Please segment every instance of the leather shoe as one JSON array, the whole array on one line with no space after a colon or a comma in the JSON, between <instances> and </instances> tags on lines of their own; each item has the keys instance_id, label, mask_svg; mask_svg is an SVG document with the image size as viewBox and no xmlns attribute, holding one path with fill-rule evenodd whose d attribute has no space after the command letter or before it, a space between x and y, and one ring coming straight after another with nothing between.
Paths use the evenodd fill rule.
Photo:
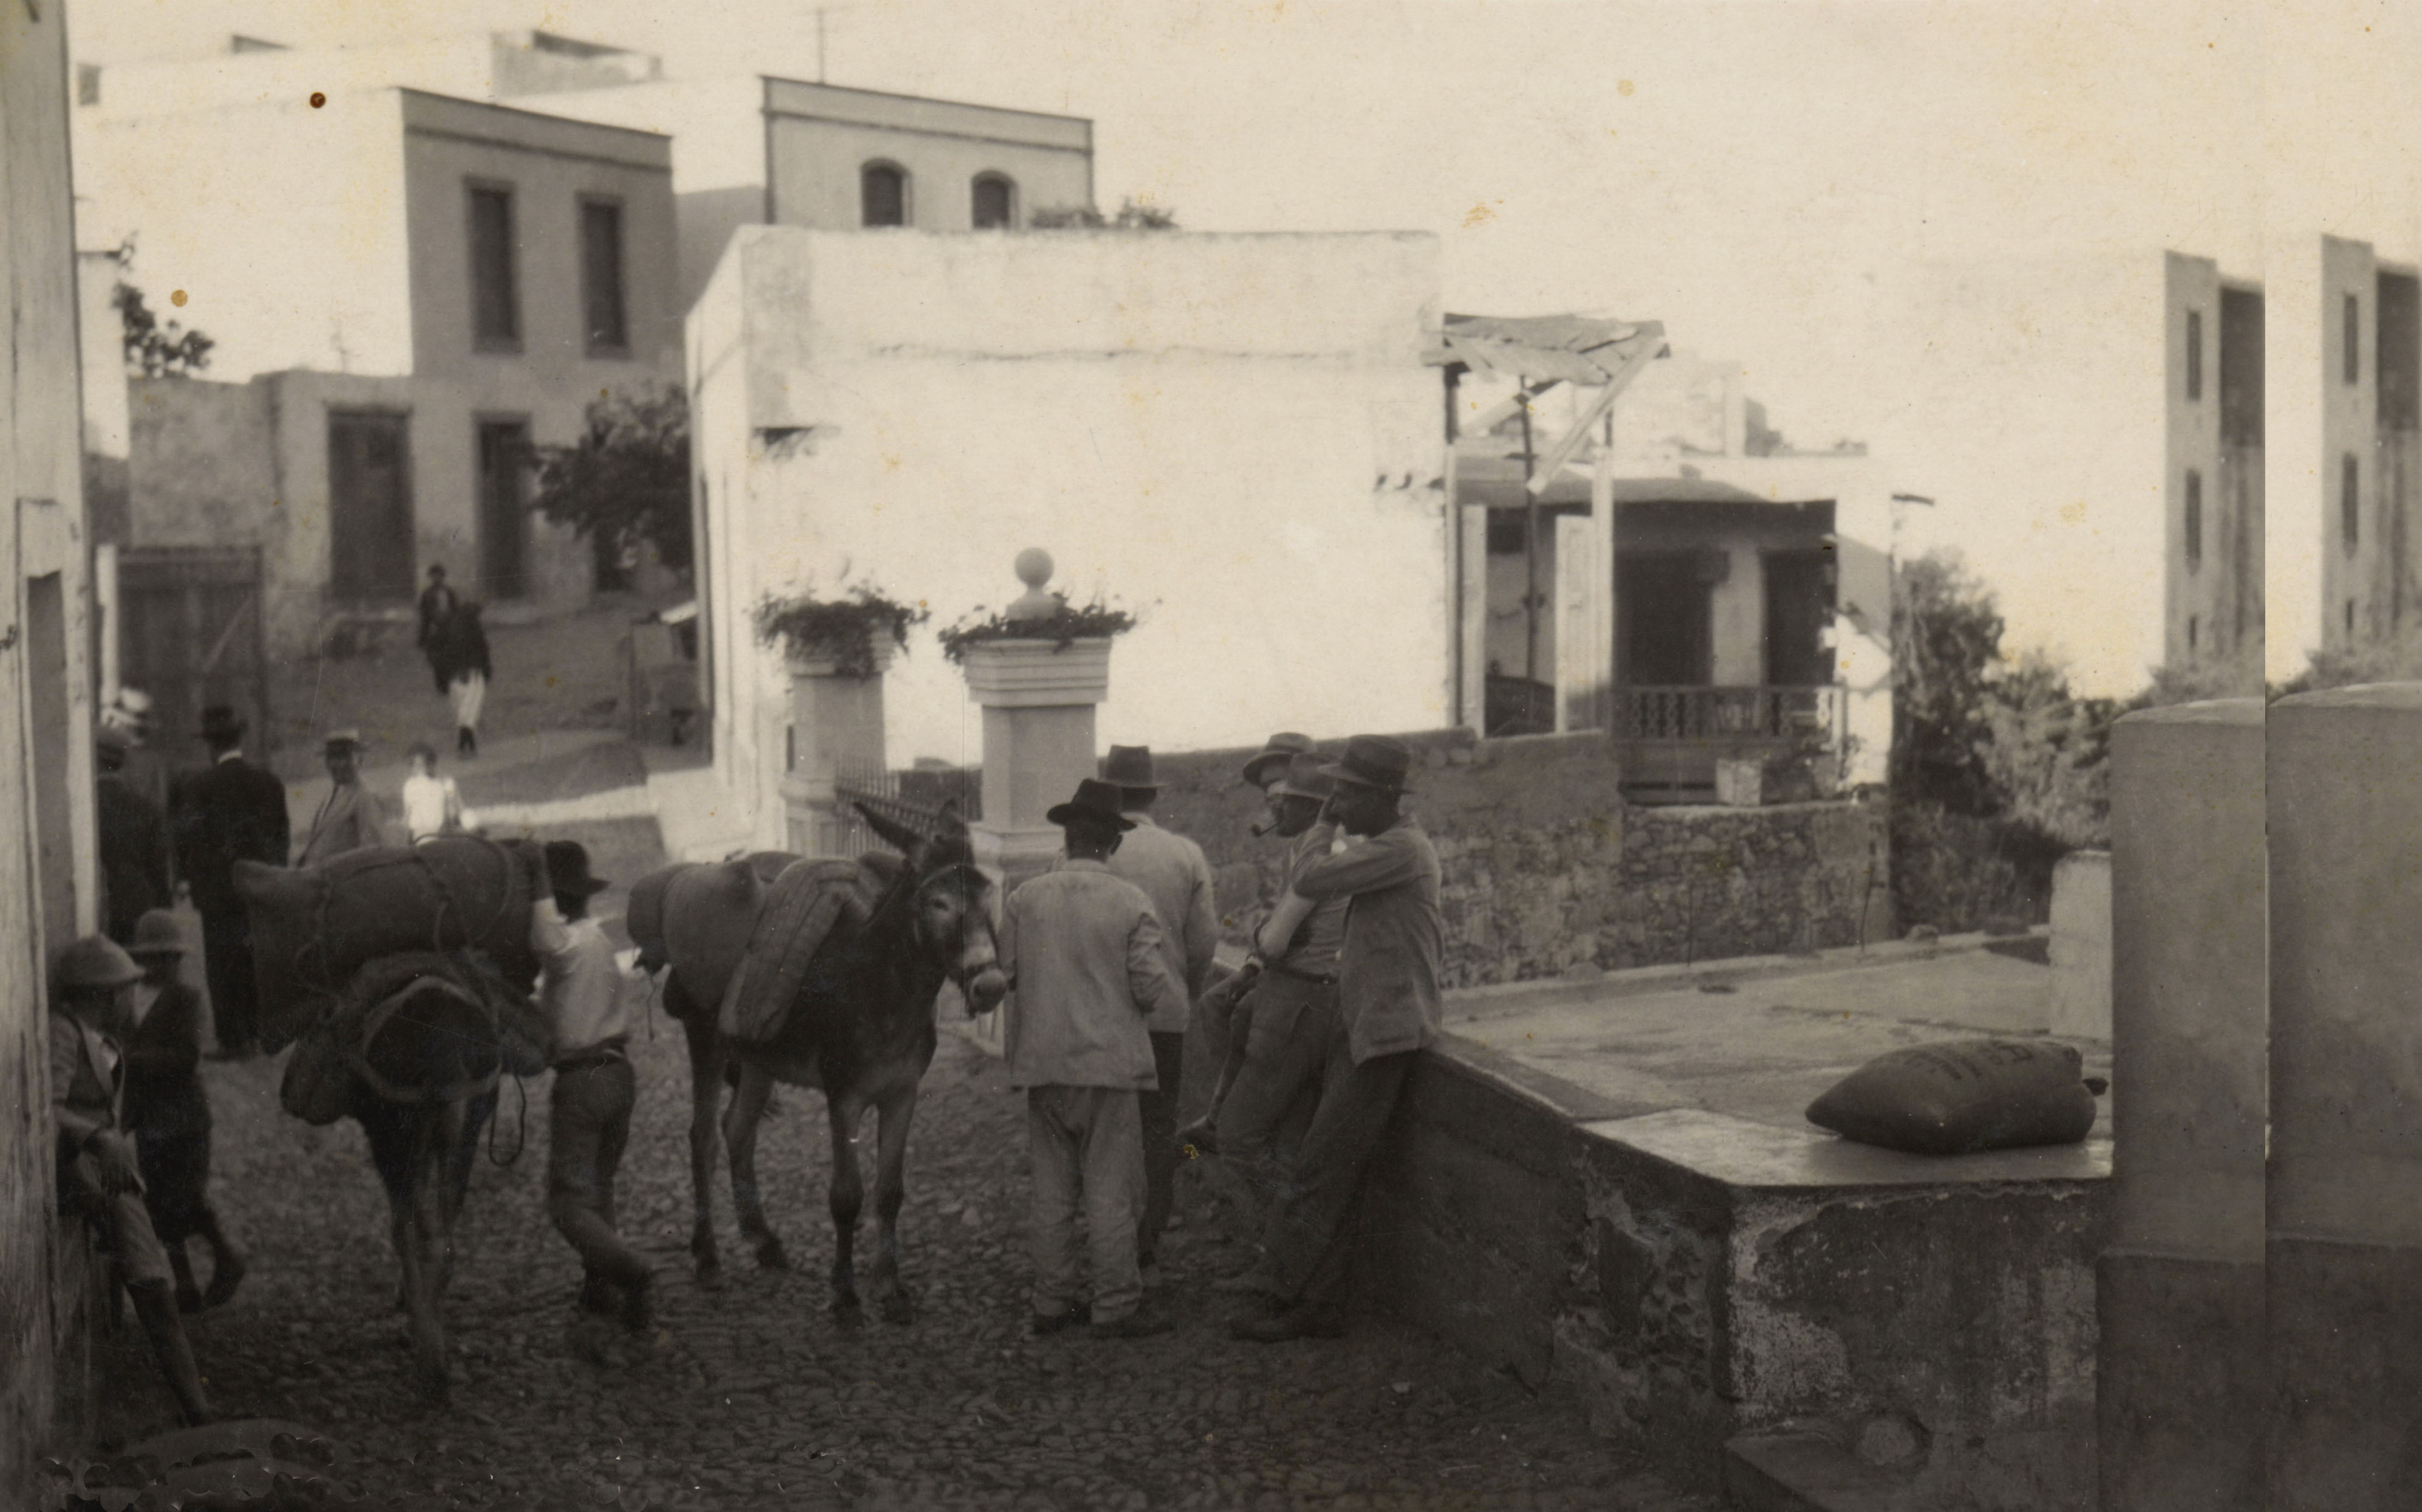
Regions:
<instances>
[{"instance_id":1,"label":"leather shoe","mask_svg":"<svg viewBox=\"0 0 2422 1512\"><path fill-rule=\"evenodd\" d=\"M1073 1328L1091 1324L1091 1308L1089 1304L1079 1302L1063 1313L1056 1315L1036 1314L1030 1318L1030 1331L1031 1336L1040 1338L1056 1335Z\"/></svg>"},{"instance_id":2,"label":"leather shoe","mask_svg":"<svg viewBox=\"0 0 2422 1512\"><path fill-rule=\"evenodd\" d=\"M1343 1318L1330 1310L1295 1306L1272 1307L1242 1313L1231 1318L1227 1329L1233 1338L1256 1342L1276 1343L1300 1338L1341 1338L1346 1331Z\"/></svg>"}]
</instances>

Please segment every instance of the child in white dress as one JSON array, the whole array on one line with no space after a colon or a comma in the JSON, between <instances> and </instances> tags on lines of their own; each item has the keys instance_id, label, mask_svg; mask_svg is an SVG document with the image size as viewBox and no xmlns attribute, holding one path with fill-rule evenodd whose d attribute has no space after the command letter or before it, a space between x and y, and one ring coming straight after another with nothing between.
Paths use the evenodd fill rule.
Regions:
<instances>
[{"instance_id":1,"label":"child in white dress","mask_svg":"<svg viewBox=\"0 0 2422 1512\"><path fill-rule=\"evenodd\" d=\"M442 835L464 833L471 826L452 779L436 776L437 756L433 748L426 742L417 742L407 749L412 771L401 786L401 798L405 823L413 843Z\"/></svg>"}]
</instances>

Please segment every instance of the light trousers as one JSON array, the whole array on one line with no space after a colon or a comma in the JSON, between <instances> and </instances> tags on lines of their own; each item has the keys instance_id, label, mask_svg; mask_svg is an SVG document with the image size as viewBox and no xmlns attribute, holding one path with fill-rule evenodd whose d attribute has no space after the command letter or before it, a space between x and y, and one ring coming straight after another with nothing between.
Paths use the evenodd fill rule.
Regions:
<instances>
[{"instance_id":1,"label":"light trousers","mask_svg":"<svg viewBox=\"0 0 2422 1512\"><path fill-rule=\"evenodd\" d=\"M449 696L452 701L457 729L477 730L484 701L487 681L485 675L475 670L456 674L449 687Z\"/></svg>"},{"instance_id":2,"label":"light trousers","mask_svg":"<svg viewBox=\"0 0 2422 1512\"><path fill-rule=\"evenodd\" d=\"M1111 1322L1136 1312L1143 1296L1136 1240L1146 1188L1138 1094L1134 1089L1046 1085L1028 1089L1028 1125L1033 1187L1030 1225L1034 1314L1053 1317L1067 1313L1081 1298L1077 1236L1077 1214L1083 1214L1090 1250L1093 1322Z\"/></svg>"}]
</instances>

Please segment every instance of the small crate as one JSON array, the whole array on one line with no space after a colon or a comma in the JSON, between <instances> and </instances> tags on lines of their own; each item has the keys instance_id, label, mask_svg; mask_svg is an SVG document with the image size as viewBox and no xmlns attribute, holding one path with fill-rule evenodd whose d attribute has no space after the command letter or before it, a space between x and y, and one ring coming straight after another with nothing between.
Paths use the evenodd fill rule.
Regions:
<instances>
[{"instance_id":1,"label":"small crate","mask_svg":"<svg viewBox=\"0 0 2422 1512\"><path fill-rule=\"evenodd\" d=\"M1757 760L1719 759L1715 768L1716 799L1719 805L1729 807L1760 807L1766 802L1766 777L1764 764Z\"/></svg>"}]
</instances>

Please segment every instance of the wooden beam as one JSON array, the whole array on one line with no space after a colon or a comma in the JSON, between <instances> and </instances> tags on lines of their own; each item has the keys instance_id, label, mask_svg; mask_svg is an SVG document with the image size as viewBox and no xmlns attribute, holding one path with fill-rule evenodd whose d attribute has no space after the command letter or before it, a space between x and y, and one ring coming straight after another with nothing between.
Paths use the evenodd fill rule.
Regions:
<instances>
[{"instance_id":1,"label":"wooden beam","mask_svg":"<svg viewBox=\"0 0 2422 1512\"><path fill-rule=\"evenodd\" d=\"M1567 433L1543 457L1527 485L1533 496L1542 492L1585 441L1591 429L1610 413L1615 402L1663 348L1660 342L1644 342L1616 369L1591 405Z\"/></svg>"},{"instance_id":2,"label":"wooden beam","mask_svg":"<svg viewBox=\"0 0 2422 1512\"><path fill-rule=\"evenodd\" d=\"M1565 380L1549 379L1537 386L1523 388L1518 396L1500 402L1468 421L1458 421L1457 435L1486 434L1497 425L1515 417L1521 407L1524 396L1535 400Z\"/></svg>"}]
</instances>

